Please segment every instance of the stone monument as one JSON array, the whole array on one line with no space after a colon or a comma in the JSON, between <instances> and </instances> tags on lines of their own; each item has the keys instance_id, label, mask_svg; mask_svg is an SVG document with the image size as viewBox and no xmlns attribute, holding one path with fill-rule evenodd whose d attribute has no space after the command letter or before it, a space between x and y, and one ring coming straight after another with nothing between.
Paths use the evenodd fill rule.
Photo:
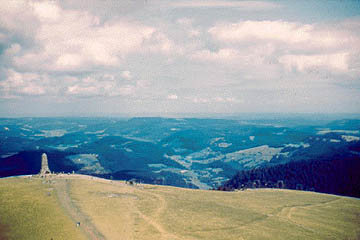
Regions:
<instances>
[{"instance_id":1,"label":"stone monument","mask_svg":"<svg viewBox=\"0 0 360 240\"><path fill-rule=\"evenodd\" d=\"M40 176L46 176L44 175L49 174L51 173L48 165L48 161L46 153L43 153L42 156L41 165Z\"/></svg>"}]
</instances>

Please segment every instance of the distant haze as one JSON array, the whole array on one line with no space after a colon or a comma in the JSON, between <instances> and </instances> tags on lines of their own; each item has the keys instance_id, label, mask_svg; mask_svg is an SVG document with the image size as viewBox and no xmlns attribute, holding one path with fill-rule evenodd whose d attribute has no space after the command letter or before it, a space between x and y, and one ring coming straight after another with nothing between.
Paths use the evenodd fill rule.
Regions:
<instances>
[{"instance_id":1,"label":"distant haze","mask_svg":"<svg viewBox=\"0 0 360 240\"><path fill-rule=\"evenodd\" d=\"M178 1L158 0L108 0L70 1L55 1L5 0L0 6L0 117L13 116L201 116L237 116L243 113L321 113L325 114L360 113L360 1L327 1L323 0L295 1L243 1L221 0Z\"/></svg>"}]
</instances>

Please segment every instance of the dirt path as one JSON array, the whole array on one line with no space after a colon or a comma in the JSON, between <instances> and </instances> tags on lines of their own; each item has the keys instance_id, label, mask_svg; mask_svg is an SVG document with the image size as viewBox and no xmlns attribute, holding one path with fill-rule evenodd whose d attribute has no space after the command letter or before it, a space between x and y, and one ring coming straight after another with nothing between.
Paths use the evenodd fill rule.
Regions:
<instances>
[{"instance_id":1,"label":"dirt path","mask_svg":"<svg viewBox=\"0 0 360 240\"><path fill-rule=\"evenodd\" d=\"M291 220L291 213L296 207L297 206L293 206L289 207L286 207L282 208L280 212L276 215L279 217L286 218L290 220Z\"/></svg>"},{"instance_id":2,"label":"dirt path","mask_svg":"<svg viewBox=\"0 0 360 240\"><path fill-rule=\"evenodd\" d=\"M104 237L96 228L92 223L89 217L82 213L71 198L70 195L70 184L69 179L56 179L55 187L58 199L61 205L73 220L75 225L78 222L80 222L80 227L85 234L88 239L94 239L98 240L105 239Z\"/></svg>"},{"instance_id":3,"label":"dirt path","mask_svg":"<svg viewBox=\"0 0 360 240\"><path fill-rule=\"evenodd\" d=\"M133 204L133 208L140 217L144 219L144 221L153 226L161 235L161 239L169 240L182 239L170 232L165 229L162 224L161 224L155 219L159 219L160 215L167 209L167 204L165 199L159 194L157 194L142 190L141 193L144 194L150 195L156 198L158 203L158 207L156 210L154 215L150 216L145 215L134 205Z\"/></svg>"},{"instance_id":4,"label":"dirt path","mask_svg":"<svg viewBox=\"0 0 360 240\"><path fill-rule=\"evenodd\" d=\"M306 204L296 205L285 207L282 208L276 216L286 218L291 221L292 220L291 217L293 211L297 208L306 208L311 207L322 206L326 205L331 204L336 201L342 200L342 198L335 198L337 199L333 199L323 202L311 204Z\"/></svg>"},{"instance_id":5,"label":"dirt path","mask_svg":"<svg viewBox=\"0 0 360 240\"><path fill-rule=\"evenodd\" d=\"M56 191L59 201L63 207L70 216L74 221L74 223L79 222L81 223L80 227L86 235L88 239L106 239L96 228L93 224L88 216L82 212L76 204L71 198L70 193L70 184L71 178L79 178L86 179L98 182L110 182L115 185L119 185L123 186L126 184L119 182L106 180L95 178L91 178L83 176L61 176L56 179L55 187ZM166 240L171 240L182 239L177 236L167 231L158 221L161 214L166 211L167 207L166 201L161 195L138 189L134 188L135 192L139 191L139 194L146 194L151 196L157 199L158 204L154 214L150 216L145 215L136 205L133 201L129 201L129 207L141 218L147 223L155 228L161 235L161 239Z\"/></svg>"},{"instance_id":6,"label":"dirt path","mask_svg":"<svg viewBox=\"0 0 360 240\"><path fill-rule=\"evenodd\" d=\"M322 206L326 205L331 204L337 201L342 200L342 198L335 198L337 199L332 199L327 201L313 204L308 204L296 205L292 206L284 207L278 212L277 216L281 218L287 219L288 221L305 230L309 232L310 232L318 234L319 233L315 230L305 226L297 222L293 219L292 218L292 213L298 208L306 208L313 207Z\"/></svg>"}]
</instances>

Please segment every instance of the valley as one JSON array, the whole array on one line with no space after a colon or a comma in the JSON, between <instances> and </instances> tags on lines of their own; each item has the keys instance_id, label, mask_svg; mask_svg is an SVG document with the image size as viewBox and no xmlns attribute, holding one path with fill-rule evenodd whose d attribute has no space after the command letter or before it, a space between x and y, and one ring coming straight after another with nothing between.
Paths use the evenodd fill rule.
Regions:
<instances>
[{"instance_id":1,"label":"valley","mask_svg":"<svg viewBox=\"0 0 360 240\"><path fill-rule=\"evenodd\" d=\"M111 179L125 180L136 179L141 182L201 189L217 188L233 177L239 171L274 166L291 162L325 159L330 161L335 158L359 158L360 136L360 120L352 119L326 121L309 119L300 121L295 119L256 119L252 120L236 119L157 118L132 118L128 119L112 118L17 118L13 119L0 119L0 177L37 173L40 167L38 160L43 152L48 153L50 169L55 172L75 173L86 174Z\"/></svg>"}]
</instances>

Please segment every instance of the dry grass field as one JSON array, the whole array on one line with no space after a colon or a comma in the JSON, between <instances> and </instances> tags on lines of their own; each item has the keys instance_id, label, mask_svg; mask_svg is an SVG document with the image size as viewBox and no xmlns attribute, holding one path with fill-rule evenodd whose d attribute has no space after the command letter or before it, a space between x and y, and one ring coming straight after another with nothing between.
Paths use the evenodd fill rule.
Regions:
<instances>
[{"instance_id":1,"label":"dry grass field","mask_svg":"<svg viewBox=\"0 0 360 240\"><path fill-rule=\"evenodd\" d=\"M148 240L159 239L217 239L221 240L234 239L360 239L360 200L358 199L300 191L261 189L236 192L227 192L196 190L154 185L128 185L123 182L106 180L88 176L76 175L52 175L46 179L19 177L0 179L0 239L124 239ZM80 226L75 225L80 221Z\"/></svg>"},{"instance_id":2,"label":"dry grass field","mask_svg":"<svg viewBox=\"0 0 360 240\"><path fill-rule=\"evenodd\" d=\"M46 183L42 183L42 179L30 179L13 177L13 178L0 179L0 239L76 239L86 239L80 228L74 227L74 223L60 205L57 196L54 186Z\"/></svg>"}]
</instances>

